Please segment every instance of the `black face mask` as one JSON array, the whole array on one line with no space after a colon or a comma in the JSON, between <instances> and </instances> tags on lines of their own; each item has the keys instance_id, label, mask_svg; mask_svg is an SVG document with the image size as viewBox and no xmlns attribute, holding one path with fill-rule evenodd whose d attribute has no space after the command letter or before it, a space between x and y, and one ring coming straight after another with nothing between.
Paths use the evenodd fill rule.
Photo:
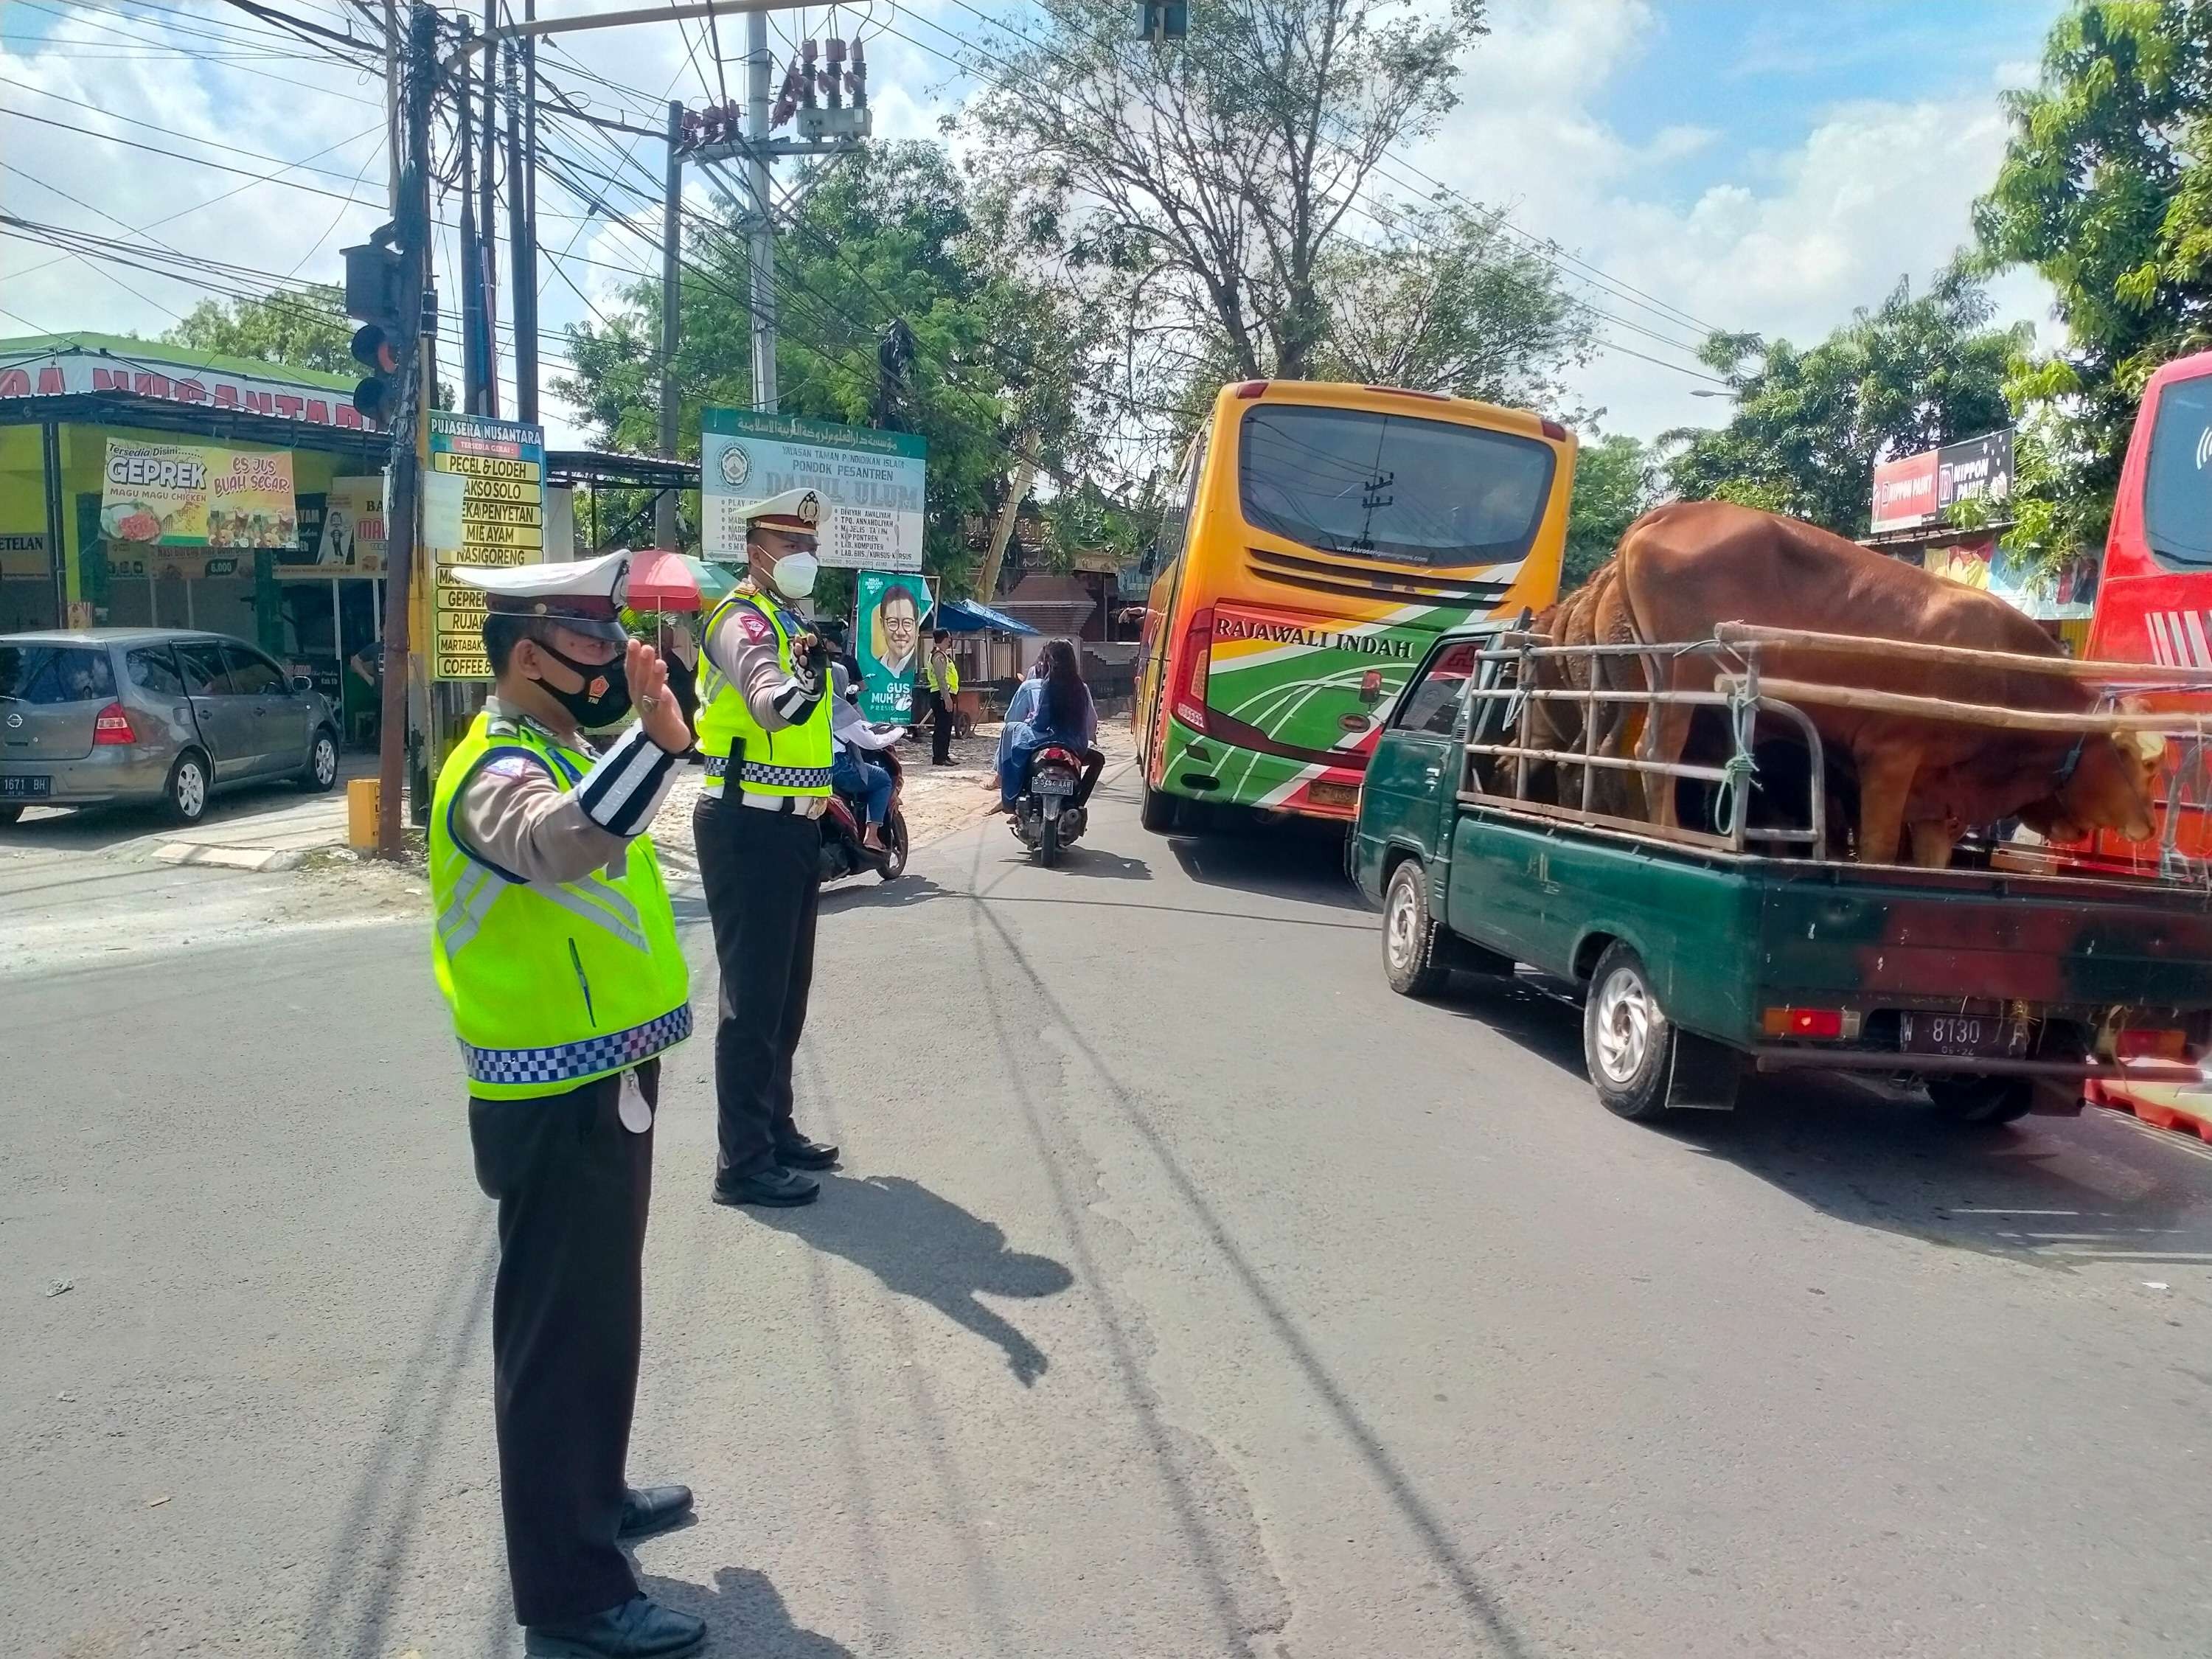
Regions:
<instances>
[{"instance_id":1,"label":"black face mask","mask_svg":"<svg viewBox=\"0 0 2212 1659\"><path fill-rule=\"evenodd\" d=\"M619 656L605 663L583 663L570 658L540 639L537 647L580 676L585 684L574 691L563 690L540 678L540 686L574 719L580 728L595 731L621 720L632 707L623 659ZM595 684L601 689L593 696Z\"/></svg>"}]
</instances>

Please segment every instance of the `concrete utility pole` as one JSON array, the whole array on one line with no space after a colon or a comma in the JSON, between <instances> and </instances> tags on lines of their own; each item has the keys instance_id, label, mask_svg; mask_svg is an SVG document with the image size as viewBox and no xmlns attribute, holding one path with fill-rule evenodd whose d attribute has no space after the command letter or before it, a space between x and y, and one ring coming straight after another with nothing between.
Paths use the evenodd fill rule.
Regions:
<instances>
[{"instance_id":1,"label":"concrete utility pole","mask_svg":"<svg viewBox=\"0 0 2212 1659\"><path fill-rule=\"evenodd\" d=\"M665 184L661 289L659 448L664 459L676 459L679 435L679 396L677 383L676 358L680 337L681 210L683 183L683 102L672 100L667 111L667 149ZM655 503L655 546L673 550L679 547L679 492L671 488L659 492Z\"/></svg>"},{"instance_id":2,"label":"concrete utility pole","mask_svg":"<svg viewBox=\"0 0 2212 1659\"><path fill-rule=\"evenodd\" d=\"M536 235L521 102L519 49L510 43L505 55L510 269L514 295L514 356L516 370L516 418L534 424L538 417L538 380Z\"/></svg>"},{"instance_id":3,"label":"concrete utility pole","mask_svg":"<svg viewBox=\"0 0 2212 1659\"><path fill-rule=\"evenodd\" d=\"M746 170L752 214L748 239L749 292L755 409L759 412L775 413L779 407L776 368L776 303L774 280L774 218L771 207L770 86L772 70L766 14L754 11L747 15Z\"/></svg>"},{"instance_id":4,"label":"concrete utility pole","mask_svg":"<svg viewBox=\"0 0 2212 1659\"><path fill-rule=\"evenodd\" d=\"M416 574L421 474L434 381L435 309L431 297L429 136L432 94L437 74L437 14L425 0L416 0L410 10L404 81L401 184L394 216L402 305L413 313L402 319L402 335L414 337L414 347L399 368L399 397L392 417L393 437L386 507L386 583L380 726L378 849L380 857L392 860L401 857L403 794L409 731L410 587Z\"/></svg>"},{"instance_id":5,"label":"concrete utility pole","mask_svg":"<svg viewBox=\"0 0 2212 1659\"><path fill-rule=\"evenodd\" d=\"M496 222L494 203L495 166L500 143L495 112L497 64L495 55L488 50L483 64L481 118L480 171L478 190L483 240L473 278L481 285L482 314L484 334L485 368L481 413L496 418L500 410L497 342ZM488 35L498 27L497 0L484 0L484 28ZM465 103L459 112L464 124L469 118Z\"/></svg>"}]
</instances>

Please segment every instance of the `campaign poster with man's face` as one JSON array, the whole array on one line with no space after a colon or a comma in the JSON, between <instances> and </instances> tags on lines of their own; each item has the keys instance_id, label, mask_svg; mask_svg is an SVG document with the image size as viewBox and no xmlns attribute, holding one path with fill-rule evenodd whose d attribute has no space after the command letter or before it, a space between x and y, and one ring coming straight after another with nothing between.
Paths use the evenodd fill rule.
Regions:
<instances>
[{"instance_id":1,"label":"campaign poster with man's face","mask_svg":"<svg viewBox=\"0 0 2212 1659\"><path fill-rule=\"evenodd\" d=\"M906 723L911 720L913 688L920 662L925 625L933 605L927 579L919 574L863 571L857 576L858 621L854 651L862 673L860 704L864 717L872 721Z\"/></svg>"}]
</instances>

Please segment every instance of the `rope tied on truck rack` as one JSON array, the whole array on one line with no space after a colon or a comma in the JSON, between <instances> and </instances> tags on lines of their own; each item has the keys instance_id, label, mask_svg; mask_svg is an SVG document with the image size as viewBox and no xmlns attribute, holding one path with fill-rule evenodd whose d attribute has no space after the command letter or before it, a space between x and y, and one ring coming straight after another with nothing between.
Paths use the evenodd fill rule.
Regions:
<instances>
[{"instance_id":1,"label":"rope tied on truck rack","mask_svg":"<svg viewBox=\"0 0 2212 1659\"><path fill-rule=\"evenodd\" d=\"M1753 749L1759 697L1748 680L1740 680L1728 690L1728 709L1735 750L1723 764L1721 817L1716 827L1719 833L1734 840L1747 825L1749 798L1758 771Z\"/></svg>"}]
</instances>

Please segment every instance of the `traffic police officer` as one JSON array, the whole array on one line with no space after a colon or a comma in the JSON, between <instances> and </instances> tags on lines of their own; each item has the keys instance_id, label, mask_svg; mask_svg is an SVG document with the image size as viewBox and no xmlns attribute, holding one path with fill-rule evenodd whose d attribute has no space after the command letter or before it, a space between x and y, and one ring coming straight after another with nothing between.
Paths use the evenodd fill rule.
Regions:
<instances>
[{"instance_id":1,"label":"traffic police officer","mask_svg":"<svg viewBox=\"0 0 2212 1659\"><path fill-rule=\"evenodd\" d=\"M483 639L495 680L493 695L440 770L429 826L434 973L452 1009L468 1079L471 1133L479 1184L497 1201L500 1256L494 1298L495 1411L509 1572L527 1654L581 1659L641 1659L694 1652L704 1641L704 1622L643 1596L619 1542L679 1520L692 1501L683 1486L629 1490L623 1474L639 1370L643 1250L660 1054L691 1032L688 973L648 826L691 739L654 651L626 637L616 617L623 554L580 563L452 571L487 594ZM620 720L635 702L639 721L596 756L579 732Z\"/></svg>"},{"instance_id":2,"label":"traffic police officer","mask_svg":"<svg viewBox=\"0 0 2212 1659\"><path fill-rule=\"evenodd\" d=\"M698 737L707 773L695 816L696 844L720 963L720 994L715 1052L719 1140L714 1195L718 1202L791 1206L813 1201L820 1183L800 1171L830 1167L838 1148L810 1140L793 1124L793 1065L808 1008L818 904L819 825L831 791L832 741L829 652L788 607L811 595L817 570L814 548L829 509L817 492L800 488L758 502L745 510L749 574L710 614L704 632Z\"/></svg>"}]
</instances>

